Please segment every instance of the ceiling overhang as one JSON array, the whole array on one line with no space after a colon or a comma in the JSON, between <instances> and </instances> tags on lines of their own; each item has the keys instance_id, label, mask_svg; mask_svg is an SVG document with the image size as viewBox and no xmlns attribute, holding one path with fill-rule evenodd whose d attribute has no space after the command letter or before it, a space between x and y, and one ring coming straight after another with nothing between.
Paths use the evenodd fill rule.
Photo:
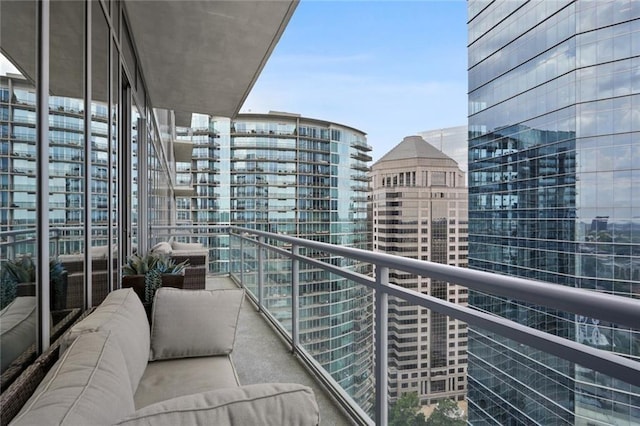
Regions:
<instances>
[{"instance_id":1,"label":"ceiling overhang","mask_svg":"<svg viewBox=\"0 0 640 426\"><path fill-rule=\"evenodd\" d=\"M230 117L234 117L238 112L280 38L297 5L299 0L255 1L161 1L126 0L125 4L151 102L154 107L175 110L177 117L184 117L193 112Z\"/></svg>"},{"instance_id":2,"label":"ceiling overhang","mask_svg":"<svg viewBox=\"0 0 640 426\"><path fill-rule=\"evenodd\" d=\"M190 114L194 112L233 118L238 112L282 34L298 4L298 0L264 0L210 1L124 0L126 13L152 107L175 111L180 124L190 126ZM52 1L50 16L50 32L49 87L51 95L82 98L84 94L83 80L84 18L84 3L73 1ZM36 68L35 19L36 13L35 2L10 1L3 2L0 17L0 36L2 51L31 82L35 81ZM104 36L92 49L93 57L108 58L108 36ZM92 99L103 102L108 100L107 84L92 84ZM107 68L96 64L93 68L93 81L107 82ZM92 7L99 7L98 2L92 2Z\"/></svg>"}]
</instances>

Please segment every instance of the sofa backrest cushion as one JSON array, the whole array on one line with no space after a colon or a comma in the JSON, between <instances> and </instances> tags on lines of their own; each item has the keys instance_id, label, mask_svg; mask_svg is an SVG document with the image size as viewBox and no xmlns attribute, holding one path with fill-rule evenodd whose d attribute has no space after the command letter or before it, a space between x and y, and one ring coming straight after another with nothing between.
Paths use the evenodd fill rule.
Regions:
<instances>
[{"instance_id":1,"label":"sofa backrest cushion","mask_svg":"<svg viewBox=\"0 0 640 426\"><path fill-rule=\"evenodd\" d=\"M208 425L256 425L303 426L319 425L319 410L312 390L302 385L294 384L270 383L222 389L175 398L147 406L122 419L117 425L149 425L162 426L207 424Z\"/></svg>"},{"instance_id":2,"label":"sofa backrest cushion","mask_svg":"<svg viewBox=\"0 0 640 426\"><path fill-rule=\"evenodd\" d=\"M200 250L204 248L203 244L201 243L184 243L174 241L170 244L173 250Z\"/></svg>"},{"instance_id":3,"label":"sofa backrest cushion","mask_svg":"<svg viewBox=\"0 0 640 426\"><path fill-rule=\"evenodd\" d=\"M98 331L110 331L122 349L131 384L132 393L136 390L148 362L150 343L150 333L148 321L143 305L132 288L116 290L108 294L104 301L88 316L69 330L62 338L60 352L62 353L70 343L83 333Z\"/></svg>"},{"instance_id":4,"label":"sofa backrest cushion","mask_svg":"<svg viewBox=\"0 0 640 426\"><path fill-rule=\"evenodd\" d=\"M32 296L24 296L22 297L17 297L0 312L0 355L1 371L3 371L20 355L35 342L36 328L36 297Z\"/></svg>"},{"instance_id":5,"label":"sofa backrest cushion","mask_svg":"<svg viewBox=\"0 0 640 426\"><path fill-rule=\"evenodd\" d=\"M240 289L222 290L185 290L170 288L160 288L156 293L153 306L151 333L150 361L165 359L220 355L231 353L234 344L239 314L244 295L244 291Z\"/></svg>"},{"instance_id":6,"label":"sofa backrest cushion","mask_svg":"<svg viewBox=\"0 0 640 426\"><path fill-rule=\"evenodd\" d=\"M135 410L132 392L122 352L113 334L100 332L81 334L50 370L31 397L13 421L12 425L28 425L51 424L70 425L113 424L123 417L132 414Z\"/></svg>"},{"instance_id":7,"label":"sofa backrest cushion","mask_svg":"<svg viewBox=\"0 0 640 426\"><path fill-rule=\"evenodd\" d=\"M170 255L172 251L172 247L170 243L166 242L159 242L150 249L151 253L165 254Z\"/></svg>"}]
</instances>

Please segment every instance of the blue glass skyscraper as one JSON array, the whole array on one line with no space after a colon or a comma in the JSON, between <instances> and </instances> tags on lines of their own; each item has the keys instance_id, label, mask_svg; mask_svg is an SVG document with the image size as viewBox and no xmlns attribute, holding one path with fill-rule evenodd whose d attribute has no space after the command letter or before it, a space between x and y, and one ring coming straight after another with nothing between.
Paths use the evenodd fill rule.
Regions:
<instances>
[{"instance_id":1,"label":"blue glass skyscraper","mask_svg":"<svg viewBox=\"0 0 640 426\"><path fill-rule=\"evenodd\" d=\"M469 267L637 298L640 292L640 71L640 3L631 1L501 1L497 2L469 1L469 239ZM469 420L473 425L486 424L640 424L640 389L482 330L469 330ZM640 338L637 332L595 319L550 310L473 291L468 301L477 309L496 314L541 330L636 359L640 358Z\"/></svg>"}]
</instances>

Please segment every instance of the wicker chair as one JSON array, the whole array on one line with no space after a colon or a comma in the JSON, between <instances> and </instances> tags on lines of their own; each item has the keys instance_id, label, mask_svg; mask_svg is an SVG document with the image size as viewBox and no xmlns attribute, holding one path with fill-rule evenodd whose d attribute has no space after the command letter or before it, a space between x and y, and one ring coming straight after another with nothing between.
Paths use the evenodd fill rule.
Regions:
<instances>
[{"instance_id":1,"label":"wicker chair","mask_svg":"<svg viewBox=\"0 0 640 426\"><path fill-rule=\"evenodd\" d=\"M177 264L186 261L190 263L185 269L183 289L204 289L206 282L207 267L206 263L207 259L207 255L194 255L180 254L178 255L171 255L171 257Z\"/></svg>"},{"instance_id":2,"label":"wicker chair","mask_svg":"<svg viewBox=\"0 0 640 426\"><path fill-rule=\"evenodd\" d=\"M66 306L69 308L80 308L83 306L85 282L84 269L84 260L72 260L70 261L63 261L63 266L67 271L67 302ZM96 258L92 260L92 304L95 306L101 303L109 292L108 275L107 267L108 263L107 259L101 258ZM117 279L117 262L114 258L113 281L115 283Z\"/></svg>"}]
</instances>

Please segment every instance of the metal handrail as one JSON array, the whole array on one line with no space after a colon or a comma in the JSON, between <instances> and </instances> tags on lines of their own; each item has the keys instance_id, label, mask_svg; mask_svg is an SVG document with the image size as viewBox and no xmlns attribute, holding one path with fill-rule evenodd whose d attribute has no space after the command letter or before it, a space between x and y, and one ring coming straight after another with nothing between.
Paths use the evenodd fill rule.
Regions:
<instances>
[{"instance_id":1,"label":"metal handrail","mask_svg":"<svg viewBox=\"0 0 640 426\"><path fill-rule=\"evenodd\" d=\"M465 286L471 289L565 311L588 316L635 328L640 324L640 302L634 299L555 284L453 266L353 248L345 247L278 234L236 227L229 227L235 232L250 233L290 244L295 244L350 258L439 280L446 281Z\"/></svg>"}]
</instances>

